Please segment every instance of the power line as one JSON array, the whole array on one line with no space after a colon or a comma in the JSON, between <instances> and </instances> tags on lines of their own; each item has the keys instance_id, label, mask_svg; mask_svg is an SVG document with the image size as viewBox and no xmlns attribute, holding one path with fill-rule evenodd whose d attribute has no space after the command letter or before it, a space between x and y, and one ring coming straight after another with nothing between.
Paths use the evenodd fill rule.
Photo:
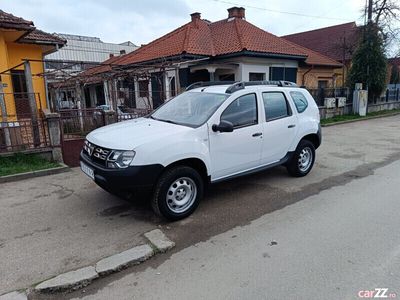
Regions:
<instances>
[{"instance_id":1,"label":"power line","mask_svg":"<svg viewBox=\"0 0 400 300\"><path fill-rule=\"evenodd\" d=\"M348 0L344 0L339 3L335 5L335 8L331 9L320 15L317 16L322 18L326 16L326 15L331 13L341 8ZM303 23L302 25L298 26L296 26L297 31L299 32L300 29L310 24L308 23Z\"/></svg>"},{"instance_id":2,"label":"power line","mask_svg":"<svg viewBox=\"0 0 400 300\"><path fill-rule=\"evenodd\" d=\"M269 9L261 7L254 6L248 5L244 5L228 1L222 0L211 0L213 1L228 4L237 6L241 6L249 8L255 9L277 13L292 15L298 16L305 17L320 19L340 20L343 21L349 21L348 19L331 17L326 17L315 15L310 15L301 13L284 11Z\"/></svg>"}]
</instances>

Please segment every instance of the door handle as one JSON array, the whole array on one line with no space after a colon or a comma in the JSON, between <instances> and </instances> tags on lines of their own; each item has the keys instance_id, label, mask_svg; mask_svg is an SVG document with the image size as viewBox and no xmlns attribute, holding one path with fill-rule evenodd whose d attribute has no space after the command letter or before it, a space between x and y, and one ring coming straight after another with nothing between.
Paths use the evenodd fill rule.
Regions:
<instances>
[{"instance_id":1,"label":"door handle","mask_svg":"<svg viewBox=\"0 0 400 300\"><path fill-rule=\"evenodd\" d=\"M260 132L252 134L252 137L255 137L262 136L262 134L263 133Z\"/></svg>"},{"instance_id":2,"label":"door handle","mask_svg":"<svg viewBox=\"0 0 400 300\"><path fill-rule=\"evenodd\" d=\"M289 128L293 128L297 125L294 124L292 124L287 127Z\"/></svg>"}]
</instances>

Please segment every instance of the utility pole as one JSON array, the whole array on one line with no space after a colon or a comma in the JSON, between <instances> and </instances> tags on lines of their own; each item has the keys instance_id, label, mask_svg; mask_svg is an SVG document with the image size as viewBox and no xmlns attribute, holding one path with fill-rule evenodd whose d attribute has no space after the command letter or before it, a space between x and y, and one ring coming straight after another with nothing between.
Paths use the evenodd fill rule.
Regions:
<instances>
[{"instance_id":1,"label":"utility pole","mask_svg":"<svg viewBox=\"0 0 400 300\"><path fill-rule=\"evenodd\" d=\"M373 0L368 0L368 23L369 25L372 21L372 14Z\"/></svg>"},{"instance_id":2,"label":"utility pole","mask_svg":"<svg viewBox=\"0 0 400 300\"><path fill-rule=\"evenodd\" d=\"M370 47L371 31L372 20L372 16L373 0L368 0L368 13L366 29L367 35L367 39L368 47ZM369 78L370 72L369 57L367 57L367 78ZM366 85L367 94L369 91L369 85L367 80ZM370 98L369 94L368 97L369 98ZM367 55L369 56L368 53Z\"/></svg>"}]
</instances>

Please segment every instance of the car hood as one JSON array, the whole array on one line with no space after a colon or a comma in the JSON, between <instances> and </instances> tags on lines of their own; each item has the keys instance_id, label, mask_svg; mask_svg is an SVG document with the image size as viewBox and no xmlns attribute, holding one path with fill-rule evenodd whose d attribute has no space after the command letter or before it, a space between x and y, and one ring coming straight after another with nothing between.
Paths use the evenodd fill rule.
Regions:
<instances>
[{"instance_id":1,"label":"car hood","mask_svg":"<svg viewBox=\"0 0 400 300\"><path fill-rule=\"evenodd\" d=\"M139 118L133 120L125 121L102 127L90 132L87 136L88 141L94 144L105 148L117 150L132 150L139 146L148 142L152 142L172 135L184 133L194 129L189 127L155 120L147 118Z\"/></svg>"}]
</instances>

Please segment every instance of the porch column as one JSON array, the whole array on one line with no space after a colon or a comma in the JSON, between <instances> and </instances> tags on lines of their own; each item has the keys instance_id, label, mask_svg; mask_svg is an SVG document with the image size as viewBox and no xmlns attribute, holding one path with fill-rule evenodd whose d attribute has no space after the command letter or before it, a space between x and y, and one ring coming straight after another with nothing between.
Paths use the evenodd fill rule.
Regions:
<instances>
[{"instance_id":1,"label":"porch column","mask_svg":"<svg viewBox=\"0 0 400 300\"><path fill-rule=\"evenodd\" d=\"M33 138L34 144L35 146L39 146L41 142L40 141L40 135L37 118L37 107L36 102L33 85L32 78L30 63L29 61L25 61L24 64L24 69L26 81L27 90L29 99L29 103L31 112L31 117L33 133Z\"/></svg>"},{"instance_id":2,"label":"porch column","mask_svg":"<svg viewBox=\"0 0 400 300\"><path fill-rule=\"evenodd\" d=\"M207 71L209 72L210 80L211 81L215 81L215 75L216 67L207 67Z\"/></svg>"},{"instance_id":3,"label":"porch column","mask_svg":"<svg viewBox=\"0 0 400 300\"><path fill-rule=\"evenodd\" d=\"M105 80L103 81L103 85L105 105L110 105L109 91L108 82L109 81Z\"/></svg>"},{"instance_id":4,"label":"porch column","mask_svg":"<svg viewBox=\"0 0 400 300\"><path fill-rule=\"evenodd\" d=\"M5 99L3 91L3 83L0 79L0 100L1 116L1 120L0 125L4 124L4 126L0 126L0 128L4 128L5 138L5 142L7 147L11 147L11 142L10 133L8 128L7 119L7 113L5 103ZM0 78L1 80L1 76Z\"/></svg>"}]
</instances>

